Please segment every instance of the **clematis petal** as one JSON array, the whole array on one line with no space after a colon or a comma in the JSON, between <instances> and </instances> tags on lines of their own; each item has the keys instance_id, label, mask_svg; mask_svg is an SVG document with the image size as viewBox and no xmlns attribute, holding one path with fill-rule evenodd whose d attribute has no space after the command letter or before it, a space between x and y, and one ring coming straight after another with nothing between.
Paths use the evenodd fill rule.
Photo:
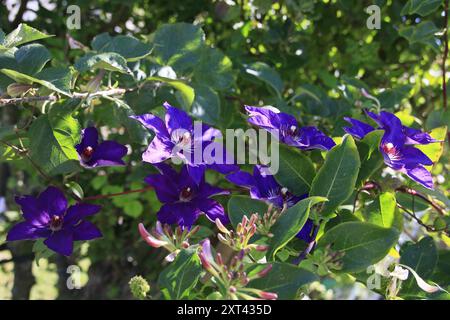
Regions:
<instances>
[{"instance_id":1,"label":"clematis petal","mask_svg":"<svg viewBox=\"0 0 450 320\"><path fill-rule=\"evenodd\" d=\"M96 128L94 127L88 127L84 129L83 129L81 133L81 142L75 146L76 149L79 154L81 154L85 148L89 147L96 148L98 144L98 132Z\"/></svg>"},{"instance_id":2,"label":"clematis petal","mask_svg":"<svg viewBox=\"0 0 450 320\"><path fill-rule=\"evenodd\" d=\"M66 229L62 229L62 230L55 232L48 237L43 243L50 249L58 253L66 256L70 256L73 251L73 235L72 231Z\"/></svg>"},{"instance_id":3,"label":"clematis petal","mask_svg":"<svg viewBox=\"0 0 450 320\"><path fill-rule=\"evenodd\" d=\"M207 217L210 221L215 222L216 219L219 219L222 224L227 224L230 222L227 214L226 214L224 209L222 205L216 201L212 199L202 199L197 203L199 208Z\"/></svg>"},{"instance_id":4,"label":"clematis petal","mask_svg":"<svg viewBox=\"0 0 450 320\"><path fill-rule=\"evenodd\" d=\"M167 140L162 140L156 135L149 145L147 149L142 155L142 161L154 164L162 162L172 157L172 151L174 144Z\"/></svg>"},{"instance_id":5,"label":"clematis petal","mask_svg":"<svg viewBox=\"0 0 450 320\"><path fill-rule=\"evenodd\" d=\"M156 136L160 137L162 139L166 139L170 140L170 136L168 132L165 124L163 120L160 118L151 114L142 114L144 115L130 116L130 117L140 122L147 128L154 132Z\"/></svg>"},{"instance_id":6,"label":"clematis petal","mask_svg":"<svg viewBox=\"0 0 450 320\"><path fill-rule=\"evenodd\" d=\"M353 126L351 127L343 127L344 131L348 133L354 137L358 139L363 139L365 135L376 129L372 127L372 126L356 119L346 117L343 118Z\"/></svg>"},{"instance_id":7,"label":"clematis petal","mask_svg":"<svg viewBox=\"0 0 450 320\"><path fill-rule=\"evenodd\" d=\"M255 186L256 184L255 178L249 173L241 170L237 172L229 174L225 177L227 180L239 186L243 186L249 188Z\"/></svg>"},{"instance_id":8,"label":"clematis petal","mask_svg":"<svg viewBox=\"0 0 450 320\"><path fill-rule=\"evenodd\" d=\"M418 183L429 189L434 189L433 181L432 178L431 173L422 166L418 166L410 169L406 169L406 174L412 179Z\"/></svg>"},{"instance_id":9,"label":"clematis petal","mask_svg":"<svg viewBox=\"0 0 450 320\"><path fill-rule=\"evenodd\" d=\"M230 192L221 188L213 186L207 183L204 182L199 185L198 192L201 198L206 198L210 197L214 195L225 195L230 194Z\"/></svg>"},{"instance_id":10,"label":"clematis petal","mask_svg":"<svg viewBox=\"0 0 450 320\"><path fill-rule=\"evenodd\" d=\"M6 241L29 240L33 240L35 239L48 237L51 233L50 229L44 228L38 228L26 221L15 224L9 231L7 235Z\"/></svg>"},{"instance_id":11,"label":"clematis petal","mask_svg":"<svg viewBox=\"0 0 450 320\"><path fill-rule=\"evenodd\" d=\"M51 216L56 215L63 215L67 208L67 201L62 191L56 187L50 186L40 194L37 198L39 203L40 208L46 212Z\"/></svg>"},{"instance_id":12,"label":"clematis petal","mask_svg":"<svg viewBox=\"0 0 450 320\"><path fill-rule=\"evenodd\" d=\"M256 165L254 168L253 176L255 180L256 185L261 195L265 198L270 198L274 197L279 194L281 190L280 186L272 174L271 174L266 166Z\"/></svg>"},{"instance_id":13,"label":"clematis petal","mask_svg":"<svg viewBox=\"0 0 450 320\"><path fill-rule=\"evenodd\" d=\"M20 205L23 213L24 218L32 225L37 227L41 227L47 225L50 220L49 214L41 209L39 203L38 199L32 196L24 195L26 196L19 196L15 197L16 203Z\"/></svg>"},{"instance_id":14,"label":"clematis petal","mask_svg":"<svg viewBox=\"0 0 450 320\"><path fill-rule=\"evenodd\" d=\"M158 200L163 203L166 203L178 201L179 195L178 185L176 184L176 180L171 179L171 177L166 175L157 174L148 175L144 180L146 183L153 187L156 193Z\"/></svg>"},{"instance_id":15,"label":"clematis petal","mask_svg":"<svg viewBox=\"0 0 450 320\"><path fill-rule=\"evenodd\" d=\"M91 165L97 167L106 166L110 166L125 165L124 161L121 158L127 154L128 148L125 146L114 141L105 141L98 145L98 146L95 150L91 160L87 163L93 164Z\"/></svg>"},{"instance_id":16,"label":"clematis petal","mask_svg":"<svg viewBox=\"0 0 450 320\"><path fill-rule=\"evenodd\" d=\"M69 207L65 216L64 217L64 225L67 226L73 225L77 223L81 220L88 216L90 216L94 215L100 211L102 207L98 205L89 204L85 203L78 203Z\"/></svg>"},{"instance_id":17,"label":"clematis petal","mask_svg":"<svg viewBox=\"0 0 450 320\"><path fill-rule=\"evenodd\" d=\"M418 165L416 164L428 165L432 165L433 163L431 159L427 156L420 150L414 147L404 147L401 151L405 167L408 168L416 167Z\"/></svg>"},{"instance_id":18,"label":"clematis petal","mask_svg":"<svg viewBox=\"0 0 450 320\"><path fill-rule=\"evenodd\" d=\"M204 176L206 168L206 165L202 164L198 165L187 165L187 171L194 182L198 185L204 180Z\"/></svg>"},{"instance_id":19,"label":"clematis petal","mask_svg":"<svg viewBox=\"0 0 450 320\"><path fill-rule=\"evenodd\" d=\"M164 224L175 224L178 222L177 209L176 205L173 203L166 203L168 204L163 204L157 214L158 221L159 221Z\"/></svg>"},{"instance_id":20,"label":"clematis petal","mask_svg":"<svg viewBox=\"0 0 450 320\"><path fill-rule=\"evenodd\" d=\"M311 234L314 224L312 220L310 219L308 219L302 228L298 233L296 236L298 238L308 243L314 240Z\"/></svg>"},{"instance_id":21,"label":"clematis petal","mask_svg":"<svg viewBox=\"0 0 450 320\"><path fill-rule=\"evenodd\" d=\"M404 126L403 125L403 130L406 136L406 140L405 144L411 145L418 144L427 144L437 142L439 141L431 137L429 133L425 132L423 132L420 130Z\"/></svg>"},{"instance_id":22,"label":"clematis petal","mask_svg":"<svg viewBox=\"0 0 450 320\"><path fill-rule=\"evenodd\" d=\"M163 105L167 110L166 114L165 119L166 126L169 134L178 129L182 129L187 130L191 132L193 129L193 122L187 113L180 109L176 108L172 106L166 101Z\"/></svg>"},{"instance_id":23,"label":"clematis petal","mask_svg":"<svg viewBox=\"0 0 450 320\"><path fill-rule=\"evenodd\" d=\"M327 136L321 131L315 127L311 126L306 127L302 127L299 131L298 136L299 136L298 143L298 147L303 150L312 150L314 149L329 150L335 146L335 142L331 138Z\"/></svg>"},{"instance_id":24,"label":"clematis petal","mask_svg":"<svg viewBox=\"0 0 450 320\"><path fill-rule=\"evenodd\" d=\"M73 232L73 241L86 240L90 240L102 237L102 234L100 230L92 223L88 221L81 221L79 224L74 227Z\"/></svg>"},{"instance_id":25,"label":"clematis petal","mask_svg":"<svg viewBox=\"0 0 450 320\"><path fill-rule=\"evenodd\" d=\"M247 111L249 115L248 122L252 124L260 127L266 129L275 129L279 130L281 125L278 117L278 113L276 113L272 110L268 108L260 107L245 106L245 110ZM297 125L296 120L294 125Z\"/></svg>"}]
</instances>

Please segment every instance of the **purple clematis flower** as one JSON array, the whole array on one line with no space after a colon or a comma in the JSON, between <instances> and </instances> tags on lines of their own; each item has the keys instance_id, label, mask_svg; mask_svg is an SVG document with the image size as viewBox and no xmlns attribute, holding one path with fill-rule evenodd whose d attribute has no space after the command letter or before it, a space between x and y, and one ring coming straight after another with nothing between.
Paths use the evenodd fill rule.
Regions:
<instances>
[{"instance_id":1,"label":"purple clematis flower","mask_svg":"<svg viewBox=\"0 0 450 320\"><path fill-rule=\"evenodd\" d=\"M280 209L284 207L288 208L293 206L299 201L307 197L308 195L297 196L288 191L287 189L280 186L266 166L254 165L253 175L247 172L243 171L232 173L226 176L227 180L237 185L249 188L250 192L251 198L266 201L272 204L276 207ZM297 237L307 242L312 241L311 234L313 224L312 220L308 219L307 222L297 235Z\"/></svg>"},{"instance_id":2,"label":"purple clematis flower","mask_svg":"<svg viewBox=\"0 0 450 320\"><path fill-rule=\"evenodd\" d=\"M203 124L198 126L194 125L193 121L186 112L172 106L165 101L166 116L164 120L151 114L146 114L130 117L139 121L147 128L154 132L155 136L145 152L142 156L143 161L148 162L153 164L157 164L171 158L179 158L186 164L189 174L198 185L206 169L212 169L225 174L238 170L238 166L234 165L234 161L227 161L227 155L224 150L222 156L217 155L218 161L207 161L204 158L204 149L214 143L214 139L221 136L220 131ZM215 159L215 152L212 153Z\"/></svg>"},{"instance_id":3,"label":"purple clematis flower","mask_svg":"<svg viewBox=\"0 0 450 320\"><path fill-rule=\"evenodd\" d=\"M125 165L124 161L121 158L125 156L128 150L127 147L114 141L105 141L98 143L99 138L97 129L94 127L89 127L82 130L82 138L80 143L75 146L79 156L80 163L83 167L90 168L106 166L120 166Z\"/></svg>"},{"instance_id":4,"label":"purple clematis flower","mask_svg":"<svg viewBox=\"0 0 450 320\"><path fill-rule=\"evenodd\" d=\"M300 128L295 118L291 115L280 112L275 108L271 107L259 107L245 106L246 111L249 113L249 117L248 122L252 124L265 129L277 137L283 143L304 150L310 150L315 149L328 150L335 146L335 142L314 126L309 126Z\"/></svg>"},{"instance_id":5,"label":"purple clematis flower","mask_svg":"<svg viewBox=\"0 0 450 320\"><path fill-rule=\"evenodd\" d=\"M214 223L217 218L224 224L229 223L229 219L221 204L209 197L214 195L229 194L229 192L220 188L212 186L206 182L202 176L198 185L189 174L187 166L182 166L180 173L177 172L167 164L162 163L155 166L160 170L161 174L152 174L146 177L144 181L148 184L154 187L157 197L163 204L156 216L161 223L176 224L184 228L190 228L202 212Z\"/></svg>"},{"instance_id":6,"label":"purple clematis flower","mask_svg":"<svg viewBox=\"0 0 450 320\"><path fill-rule=\"evenodd\" d=\"M378 115L369 111L365 112L379 125L378 129L385 130L379 147L384 159L385 164L392 169L397 170L408 175L410 178L429 189L433 189L433 182L430 172L424 166L432 165L434 163L421 151L412 145L427 144L438 141L433 139L428 133L402 125L400 119L391 113L383 111ZM343 118L347 121L352 124L352 127L344 127L344 130L356 138L361 139L367 134L376 129L368 124L352 118Z\"/></svg>"},{"instance_id":7,"label":"purple clematis flower","mask_svg":"<svg viewBox=\"0 0 450 320\"><path fill-rule=\"evenodd\" d=\"M16 197L16 203L20 205L22 210L25 221L19 223L12 227L7 236L7 241L26 240L32 240L40 238L45 238L44 243L49 249L66 256L72 255L73 249L73 242L81 240L89 240L101 237L102 235L98 228L89 221L83 220L88 216L96 214L101 208L100 206L83 203L76 204L67 208L67 201L62 192L57 188L50 186L40 194L37 198L32 196L22 196Z\"/></svg>"}]
</instances>

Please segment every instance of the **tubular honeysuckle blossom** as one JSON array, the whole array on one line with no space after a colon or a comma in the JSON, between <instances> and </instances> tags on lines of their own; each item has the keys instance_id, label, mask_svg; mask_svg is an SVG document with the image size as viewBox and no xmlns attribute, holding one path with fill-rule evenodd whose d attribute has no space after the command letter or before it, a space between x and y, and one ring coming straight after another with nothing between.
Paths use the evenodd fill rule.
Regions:
<instances>
[{"instance_id":1,"label":"tubular honeysuckle blossom","mask_svg":"<svg viewBox=\"0 0 450 320\"><path fill-rule=\"evenodd\" d=\"M26 240L34 240L40 238L45 238L44 243L48 248L60 254L67 256L71 255L73 251L73 242L81 240L90 240L101 237L101 233L95 225L84 219L87 217L96 214L101 208L100 206L91 204L81 203L76 204L67 208L67 201L62 192L57 188L50 186L37 197L29 196L22 196L16 197L16 203L20 205L22 210L25 221L19 223L12 227L7 236L7 241Z\"/></svg>"},{"instance_id":2,"label":"tubular honeysuckle blossom","mask_svg":"<svg viewBox=\"0 0 450 320\"><path fill-rule=\"evenodd\" d=\"M162 163L155 166L160 170L161 174L153 174L146 177L145 182L154 187L157 197L163 204L157 215L159 221L168 224L177 224L184 228L190 228L202 212L213 222L218 218L224 224L230 223L228 217L220 203L210 198L212 195L229 194L229 192L220 188L215 187L205 182L203 175L198 184L193 179L188 172L187 166L182 166L180 173L177 172L167 164Z\"/></svg>"},{"instance_id":3,"label":"tubular honeysuckle blossom","mask_svg":"<svg viewBox=\"0 0 450 320\"><path fill-rule=\"evenodd\" d=\"M406 174L415 181L429 189L433 189L433 182L430 172L424 167L434 164L422 151L414 147L414 145L420 145L438 142L427 133L410 127L403 126L400 119L391 113L383 111L378 115L369 111L365 111L378 125L378 129L384 131L379 148L383 156L385 164L391 168ZM353 125L350 127L344 127L344 130L356 138L361 139L367 134L376 129L365 123L355 119L349 118L344 119Z\"/></svg>"},{"instance_id":4,"label":"tubular honeysuckle blossom","mask_svg":"<svg viewBox=\"0 0 450 320\"><path fill-rule=\"evenodd\" d=\"M189 174L198 185L206 169L212 169L224 174L229 173L238 169L236 165L227 163L221 159L220 163L216 163L206 162L203 156L205 148L214 142L215 138L222 136L220 131L204 124L200 124L198 132L192 120L187 113L165 102L166 115L164 120L151 114L146 114L130 117L136 120L155 133L155 136L142 156L143 161L155 164L160 163L168 159L175 158L181 159L187 166Z\"/></svg>"},{"instance_id":5,"label":"tubular honeysuckle blossom","mask_svg":"<svg viewBox=\"0 0 450 320\"><path fill-rule=\"evenodd\" d=\"M97 129L94 127L89 127L82 130L82 138L80 143L75 146L80 159L80 163L83 167L90 168L108 166L122 166L126 164L122 159L127 153L127 147L114 141L104 141L100 143Z\"/></svg>"},{"instance_id":6,"label":"tubular honeysuckle blossom","mask_svg":"<svg viewBox=\"0 0 450 320\"><path fill-rule=\"evenodd\" d=\"M251 198L266 201L271 204L280 209L292 207L294 205L299 201L307 197L308 195L297 196L288 191L287 189L282 187L275 179L273 175L269 172L268 167L260 165L255 165L253 171L253 175L244 171L239 171L226 176L227 180L237 185L245 187L250 189L250 194ZM313 224L312 221L308 220L304 227L298 232L297 237L307 242L310 242L310 236Z\"/></svg>"},{"instance_id":7,"label":"tubular honeysuckle blossom","mask_svg":"<svg viewBox=\"0 0 450 320\"><path fill-rule=\"evenodd\" d=\"M271 107L260 107L244 106L249 115L248 122L254 125L265 129L278 138L281 142L290 146L296 147L302 150L310 150L314 149L329 150L335 145L335 142L314 126L299 127L298 123L294 116L281 112L275 108Z\"/></svg>"}]
</instances>

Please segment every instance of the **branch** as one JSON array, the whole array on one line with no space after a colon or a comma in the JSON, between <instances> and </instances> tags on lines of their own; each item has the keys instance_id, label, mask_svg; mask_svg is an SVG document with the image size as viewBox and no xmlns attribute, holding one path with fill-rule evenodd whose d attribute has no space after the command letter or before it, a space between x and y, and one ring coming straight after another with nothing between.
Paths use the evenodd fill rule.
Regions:
<instances>
[{"instance_id":1,"label":"branch","mask_svg":"<svg viewBox=\"0 0 450 320\"><path fill-rule=\"evenodd\" d=\"M82 99L90 97L113 96L120 95L137 90L139 88L115 88L101 91L92 93L86 92L74 92L72 95L73 98L78 98ZM0 106L2 106L14 104L18 104L26 102L47 101L51 101L55 102L61 99L56 96L35 96L31 97L13 98L4 99L0 99Z\"/></svg>"},{"instance_id":2,"label":"branch","mask_svg":"<svg viewBox=\"0 0 450 320\"><path fill-rule=\"evenodd\" d=\"M425 223L412 212L403 206L401 204L397 203L397 207L401 209L412 218L420 225L425 228L428 232L442 232L449 236L449 234L447 230L445 229L439 230L434 227L435 226L428 225Z\"/></svg>"},{"instance_id":3,"label":"branch","mask_svg":"<svg viewBox=\"0 0 450 320\"><path fill-rule=\"evenodd\" d=\"M446 210L430 199L426 196L420 193L413 189L403 186L398 188L394 191L396 191L412 195L417 197L423 200L429 204L440 214L444 216L446 215Z\"/></svg>"},{"instance_id":4,"label":"branch","mask_svg":"<svg viewBox=\"0 0 450 320\"><path fill-rule=\"evenodd\" d=\"M144 188L135 190L130 190L118 193L102 195L93 196L84 198L79 201L80 202L92 201L95 200L107 198L124 195L132 193L139 193L148 191L153 189L153 187L149 186Z\"/></svg>"}]
</instances>

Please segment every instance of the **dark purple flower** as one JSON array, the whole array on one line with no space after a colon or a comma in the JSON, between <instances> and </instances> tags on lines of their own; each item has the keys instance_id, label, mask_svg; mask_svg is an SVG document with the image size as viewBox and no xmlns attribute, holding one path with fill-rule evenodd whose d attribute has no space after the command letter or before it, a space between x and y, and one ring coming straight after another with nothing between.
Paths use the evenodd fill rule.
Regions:
<instances>
[{"instance_id":1,"label":"dark purple flower","mask_svg":"<svg viewBox=\"0 0 450 320\"><path fill-rule=\"evenodd\" d=\"M430 172L424 166L432 165L433 163L422 151L414 147L413 145L434 143L438 141L431 137L428 133L402 125L400 119L391 113L383 111L378 115L367 110L367 114L379 125L378 129L385 130L381 140L379 148L383 156L385 164L392 169L397 170L408 175L410 178L428 188L433 189L433 182ZM349 118L344 119L351 123L353 127L345 127L344 130L356 138L361 139L368 133L376 129L365 123L355 119Z\"/></svg>"},{"instance_id":2,"label":"dark purple flower","mask_svg":"<svg viewBox=\"0 0 450 320\"><path fill-rule=\"evenodd\" d=\"M156 216L161 223L176 224L185 228L190 228L202 212L213 222L218 218L224 224L230 223L228 217L220 203L210 198L212 195L229 194L229 192L220 188L212 186L204 181L204 176L202 176L198 185L188 173L187 166L182 166L180 173L177 172L167 164L162 163L155 166L160 170L161 174L151 174L145 178L145 182L154 187L157 197L163 204Z\"/></svg>"},{"instance_id":3,"label":"dark purple flower","mask_svg":"<svg viewBox=\"0 0 450 320\"><path fill-rule=\"evenodd\" d=\"M143 161L148 162L153 164L157 164L171 158L179 158L187 165L189 173L196 183L199 183L206 169L212 169L224 174L236 171L238 168L230 158L226 161L228 156L224 150L223 155L218 161L207 161L204 157L204 149L214 143L214 138L221 137L220 131L204 124L194 125L193 121L186 112L177 108L173 107L166 102L164 106L166 110L166 114L164 120L151 114L146 114L130 117L141 122L147 128L154 132L155 136L145 152L142 156ZM215 152L211 153L215 156Z\"/></svg>"},{"instance_id":4,"label":"dark purple flower","mask_svg":"<svg viewBox=\"0 0 450 320\"><path fill-rule=\"evenodd\" d=\"M283 143L304 150L310 150L315 149L328 150L335 146L335 142L314 126L309 126L300 128L295 118L291 115L280 112L275 108L271 107L259 107L245 106L246 111L249 113L249 117L248 121L252 124L265 129L278 138Z\"/></svg>"},{"instance_id":5,"label":"dark purple flower","mask_svg":"<svg viewBox=\"0 0 450 320\"><path fill-rule=\"evenodd\" d=\"M251 198L266 201L272 204L276 207L280 209L284 207L288 208L293 206L299 201L307 197L308 195L297 196L288 191L287 189L280 186L266 166L257 165L254 166L253 175L244 171L239 171L235 173L232 173L226 176L227 180L237 185L245 187L250 189ZM297 235L297 237L307 242L309 242L311 232L313 223L309 218L307 222Z\"/></svg>"},{"instance_id":6,"label":"dark purple flower","mask_svg":"<svg viewBox=\"0 0 450 320\"><path fill-rule=\"evenodd\" d=\"M101 206L82 203L76 204L67 208L67 201L62 192L57 188L50 186L40 194L37 198L32 196L20 196L15 198L16 203L20 205L22 210L25 221L19 223L12 227L7 236L7 241L26 240L32 240L40 238L46 238L44 243L49 249L66 256L72 255L73 249L73 242L81 240L89 240L101 237L101 233L95 225L88 221L84 220L87 216L95 215L101 208Z\"/></svg>"},{"instance_id":7,"label":"dark purple flower","mask_svg":"<svg viewBox=\"0 0 450 320\"><path fill-rule=\"evenodd\" d=\"M98 143L99 140L97 128L93 127L89 127L82 130L82 138L80 143L75 146L78 153L81 165L88 168L107 166L118 166L125 165L124 161L121 158L125 156L128 150L127 147L114 141L105 141Z\"/></svg>"}]
</instances>

